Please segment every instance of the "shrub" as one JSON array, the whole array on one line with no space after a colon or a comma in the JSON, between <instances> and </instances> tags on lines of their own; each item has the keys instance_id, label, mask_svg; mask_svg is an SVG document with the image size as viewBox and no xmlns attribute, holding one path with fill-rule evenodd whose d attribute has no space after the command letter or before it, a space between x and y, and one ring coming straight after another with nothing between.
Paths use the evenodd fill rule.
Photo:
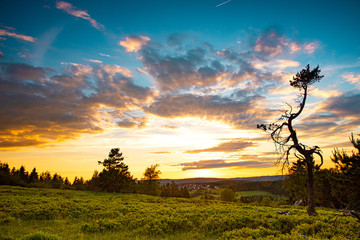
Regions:
<instances>
[{"instance_id":1,"label":"shrub","mask_svg":"<svg viewBox=\"0 0 360 240\"><path fill-rule=\"evenodd\" d=\"M56 240L60 239L59 236L53 234L41 232L42 231L35 233L26 235L26 236L21 239L23 240Z\"/></svg>"},{"instance_id":2,"label":"shrub","mask_svg":"<svg viewBox=\"0 0 360 240\"><path fill-rule=\"evenodd\" d=\"M82 225L81 230L85 232L91 233L106 232L114 231L119 230L121 225L118 222L110 220L102 220L101 218L101 220L94 222L89 224L89 223Z\"/></svg>"}]
</instances>

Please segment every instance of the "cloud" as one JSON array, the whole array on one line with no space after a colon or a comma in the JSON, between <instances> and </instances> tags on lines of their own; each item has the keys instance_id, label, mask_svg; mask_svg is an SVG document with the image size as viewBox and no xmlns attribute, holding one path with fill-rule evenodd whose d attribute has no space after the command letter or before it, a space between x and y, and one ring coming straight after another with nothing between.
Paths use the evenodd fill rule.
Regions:
<instances>
[{"instance_id":1,"label":"cloud","mask_svg":"<svg viewBox=\"0 0 360 240\"><path fill-rule=\"evenodd\" d=\"M360 93L356 92L348 92L337 96L329 98L325 101L320 103L317 107L316 112L308 116L301 121L302 123L294 126L302 130L305 137L319 137L328 138L332 136L347 136L351 132L356 131L360 126Z\"/></svg>"},{"instance_id":2,"label":"cloud","mask_svg":"<svg viewBox=\"0 0 360 240\"><path fill-rule=\"evenodd\" d=\"M45 77L46 73L49 69L39 67L35 67L25 64L19 63L13 64L15 63L1 63L0 66L0 70L1 70L3 74L2 76L6 78L12 79L17 81L28 80L36 80L34 81L40 80Z\"/></svg>"},{"instance_id":3,"label":"cloud","mask_svg":"<svg viewBox=\"0 0 360 240\"><path fill-rule=\"evenodd\" d=\"M310 91L311 95L318 97L327 98L339 96L343 93L337 90L321 90L317 88L315 88Z\"/></svg>"},{"instance_id":4,"label":"cloud","mask_svg":"<svg viewBox=\"0 0 360 240\"><path fill-rule=\"evenodd\" d=\"M112 57L110 55L102 53L99 53L99 55L106 57Z\"/></svg>"},{"instance_id":5,"label":"cloud","mask_svg":"<svg viewBox=\"0 0 360 240\"><path fill-rule=\"evenodd\" d=\"M246 129L252 129L256 126L255 122L261 122L259 118L269 117L271 113L265 109L257 107L257 103L262 99L260 96L254 96L248 95L244 92L233 98L223 97L216 95L203 96L192 94L161 96L154 99L154 101L145 111L150 114L165 118L190 117L196 117L205 118L208 120L215 120L224 122L235 127Z\"/></svg>"},{"instance_id":6,"label":"cloud","mask_svg":"<svg viewBox=\"0 0 360 240\"><path fill-rule=\"evenodd\" d=\"M78 10L70 3L63 1L57 1L56 4L56 8L59 9L63 10L67 13L76 17L84 19L89 21L93 27L99 30L104 29L104 26L96 21L97 20L92 19L86 10Z\"/></svg>"},{"instance_id":7,"label":"cloud","mask_svg":"<svg viewBox=\"0 0 360 240\"><path fill-rule=\"evenodd\" d=\"M125 40L119 42L119 46L120 45L124 47L126 52L137 52L145 46L150 39L149 37L145 36L140 36L130 35L125 38Z\"/></svg>"},{"instance_id":8,"label":"cloud","mask_svg":"<svg viewBox=\"0 0 360 240\"><path fill-rule=\"evenodd\" d=\"M126 77L130 78L134 77L133 76L130 70L124 67L118 65L114 65L106 64L102 66L102 70L108 74L112 76L117 74L121 74Z\"/></svg>"},{"instance_id":9,"label":"cloud","mask_svg":"<svg viewBox=\"0 0 360 240\"><path fill-rule=\"evenodd\" d=\"M176 54L170 52L171 49L150 46L145 48L141 52L142 56L141 59L144 66L144 69L155 81L156 86L162 91L178 91L182 89L196 88L200 88L217 84L222 80L225 72L225 68L217 59L209 60L209 55L213 54L203 47L197 47L189 49L184 52L181 51Z\"/></svg>"},{"instance_id":10,"label":"cloud","mask_svg":"<svg viewBox=\"0 0 360 240\"><path fill-rule=\"evenodd\" d=\"M73 64L67 68L68 73L58 74L52 69L36 67L30 65L17 63L0 63L0 120L0 147L14 147L43 145L65 140L77 138L82 134L92 134L101 132L105 127L142 127L147 120L141 114L142 104L151 99L153 94L150 89L135 85L129 77L122 75L123 71L109 71L107 66L98 66L94 68L79 64ZM102 78L98 78L97 72L102 72Z\"/></svg>"},{"instance_id":11,"label":"cloud","mask_svg":"<svg viewBox=\"0 0 360 240\"><path fill-rule=\"evenodd\" d=\"M302 48L302 46L297 43L293 42L289 44L290 52L292 54L297 52L301 50Z\"/></svg>"},{"instance_id":12,"label":"cloud","mask_svg":"<svg viewBox=\"0 0 360 240\"><path fill-rule=\"evenodd\" d=\"M87 60L93 63L104 63L102 61L94 59L89 59Z\"/></svg>"},{"instance_id":13,"label":"cloud","mask_svg":"<svg viewBox=\"0 0 360 240\"><path fill-rule=\"evenodd\" d=\"M277 30L273 28L270 28L265 31L257 38L256 43L254 47L255 52L259 53L259 56L264 57L274 57L279 55L283 53L285 44L284 43L284 38Z\"/></svg>"},{"instance_id":14,"label":"cloud","mask_svg":"<svg viewBox=\"0 0 360 240\"><path fill-rule=\"evenodd\" d=\"M0 36L6 36L11 37L25 41L31 42L35 42L36 40L36 38L29 36L21 34L16 34L18 33L11 32L5 29L0 29Z\"/></svg>"},{"instance_id":15,"label":"cloud","mask_svg":"<svg viewBox=\"0 0 360 240\"><path fill-rule=\"evenodd\" d=\"M276 64L275 62L274 67L275 67L279 69L284 69L290 67L296 67L300 66L300 63L296 61L292 60L276 60Z\"/></svg>"},{"instance_id":16,"label":"cloud","mask_svg":"<svg viewBox=\"0 0 360 240\"><path fill-rule=\"evenodd\" d=\"M346 141L348 142L343 142L331 144L321 147L324 148L332 148L330 149L339 148L346 148L354 146L349 142L351 141Z\"/></svg>"},{"instance_id":17,"label":"cloud","mask_svg":"<svg viewBox=\"0 0 360 240\"><path fill-rule=\"evenodd\" d=\"M333 97L323 103L322 110L322 111L335 113L339 115L344 117L353 116L360 116L360 93L356 92L346 92L339 96Z\"/></svg>"},{"instance_id":18,"label":"cloud","mask_svg":"<svg viewBox=\"0 0 360 240\"><path fill-rule=\"evenodd\" d=\"M194 170L203 169L224 168L262 168L274 166L273 162L251 161L235 161L215 160L202 160L198 161L188 162L181 163L175 166L183 166L182 171Z\"/></svg>"},{"instance_id":19,"label":"cloud","mask_svg":"<svg viewBox=\"0 0 360 240\"><path fill-rule=\"evenodd\" d=\"M164 151L160 151L156 152L150 152L153 154L169 154L172 152Z\"/></svg>"},{"instance_id":20,"label":"cloud","mask_svg":"<svg viewBox=\"0 0 360 240\"><path fill-rule=\"evenodd\" d=\"M314 53L317 48L318 50L319 44L316 42L311 42L313 43L308 43L304 45L304 48L307 53L310 54Z\"/></svg>"},{"instance_id":21,"label":"cloud","mask_svg":"<svg viewBox=\"0 0 360 240\"><path fill-rule=\"evenodd\" d=\"M167 40L167 44L172 47L181 46L185 39L186 39L186 35L182 33L173 33L172 35L171 33Z\"/></svg>"},{"instance_id":22,"label":"cloud","mask_svg":"<svg viewBox=\"0 0 360 240\"><path fill-rule=\"evenodd\" d=\"M320 46L319 42L315 41L317 42L303 43L303 44L295 42L285 42L285 45L289 48L290 52L290 54L294 54L300 52L304 52L308 54L311 54L315 52Z\"/></svg>"},{"instance_id":23,"label":"cloud","mask_svg":"<svg viewBox=\"0 0 360 240\"><path fill-rule=\"evenodd\" d=\"M249 147L253 146L255 145L251 142L245 141L241 139L239 140L235 140L227 142L221 143L218 145L217 146L205 149L191 150L184 152L186 153L195 154L205 152L237 152Z\"/></svg>"},{"instance_id":24,"label":"cloud","mask_svg":"<svg viewBox=\"0 0 360 240\"><path fill-rule=\"evenodd\" d=\"M343 74L342 77L346 79L345 80L355 85L359 90L360 88L360 74L357 74L357 75L353 73L345 73L347 74Z\"/></svg>"}]
</instances>

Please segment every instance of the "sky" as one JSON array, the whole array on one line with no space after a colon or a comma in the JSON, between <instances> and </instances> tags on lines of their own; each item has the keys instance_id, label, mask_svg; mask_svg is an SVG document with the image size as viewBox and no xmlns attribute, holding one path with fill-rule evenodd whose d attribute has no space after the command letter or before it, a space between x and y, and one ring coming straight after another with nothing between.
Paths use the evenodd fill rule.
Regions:
<instances>
[{"instance_id":1,"label":"sky","mask_svg":"<svg viewBox=\"0 0 360 240\"><path fill-rule=\"evenodd\" d=\"M34 166L40 172L47 170L71 178L79 176L89 179L94 171L103 169L96 163L107 157L110 149L119 147L133 176L140 179L146 168L159 163L162 178L220 177L225 178L273 175L281 174L281 165L274 165L280 157L267 133L257 129L256 124L276 122L291 105L296 111L300 92L289 85L289 80L309 63L311 68L319 66L324 78L310 87L304 112L293 122L300 142L309 146L319 146L323 152L326 168L333 167L330 157L335 147L351 150L349 135L360 133L360 27L360 1L290 1L200 0L146 1L142 0L98 1L73 0L69 1L38 0L34 1L2 0L0 5L0 161L18 169L22 164L30 172Z\"/></svg>"}]
</instances>

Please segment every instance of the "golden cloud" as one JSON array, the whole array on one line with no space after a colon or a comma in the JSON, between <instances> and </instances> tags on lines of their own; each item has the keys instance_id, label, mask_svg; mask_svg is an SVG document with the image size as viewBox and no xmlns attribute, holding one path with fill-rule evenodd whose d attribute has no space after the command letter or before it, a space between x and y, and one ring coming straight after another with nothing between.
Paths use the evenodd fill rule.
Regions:
<instances>
[{"instance_id":1,"label":"golden cloud","mask_svg":"<svg viewBox=\"0 0 360 240\"><path fill-rule=\"evenodd\" d=\"M125 39L125 40L119 42L119 46L120 45L124 47L126 52L138 52L143 46L147 44L148 41L150 41L150 38L146 36L135 36L131 35L133 36L127 36Z\"/></svg>"}]
</instances>

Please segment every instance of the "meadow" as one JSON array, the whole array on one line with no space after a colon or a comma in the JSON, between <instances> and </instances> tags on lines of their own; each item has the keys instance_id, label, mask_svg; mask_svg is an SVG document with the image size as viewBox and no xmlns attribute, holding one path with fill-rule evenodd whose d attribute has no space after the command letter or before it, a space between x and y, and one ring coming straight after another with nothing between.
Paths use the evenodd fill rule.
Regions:
<instances>
[{"instance_id":1,"label":"meadow","mask_svg":"<svg viewBox=\"0 0 360 240\"><path fill-rule=\"evenodd\" d=\"M305 207L284 205L272 206L258 205L235 202L226 202L178 198L164 198L146 195L95 192L38 188L28 188L9 186L0 186L0 239L54 239L137 239L141 240L150 239L350 239L359 239L360 233L360 221L350 216L339 216L340 212L332 209L318 208L319 217L308 217ZM277 210L290 211L291 215L277 214Z\"/></svg>"}]
</instances>

